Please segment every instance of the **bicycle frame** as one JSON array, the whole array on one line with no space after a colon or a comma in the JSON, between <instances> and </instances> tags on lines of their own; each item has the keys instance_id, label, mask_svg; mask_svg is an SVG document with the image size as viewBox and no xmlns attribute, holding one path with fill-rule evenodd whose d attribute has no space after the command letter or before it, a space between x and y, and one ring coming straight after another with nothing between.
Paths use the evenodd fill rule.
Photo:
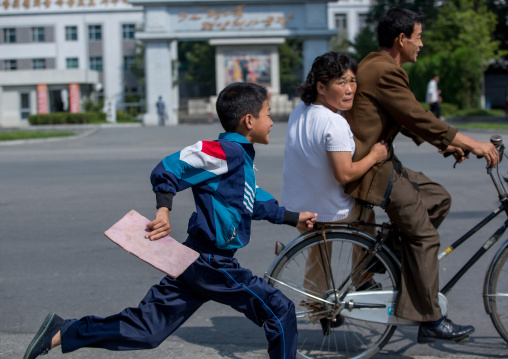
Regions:
<instances>
[{"instance_id":1,"label":"bicycle frame","mask_svg":"<svg viewBox=\"0 0 508 359\"><path fill-rule=\"evenodd\" d=\"M388 254L396 265L400 268L400 261L384 242L392 230L384 224L366 224L379 228L379 234L376 238L369 234L358 229L359 225L366 225L357 223L342 224L326 223L323 227L315 229L299 236L290 242L278 255L265 275L266 279L276 282L298 292L323 303L332 305L336 302L341 302L345 309L368 309L368 315L362 310L352 312L347 310L342 312L342 316L361 320L384 323L395 325L419 325L419 322L411 321L396 317L390 311L396 298L396 291L350 291L360 274L356 277L347 277L353 281L338 298L321 298L302 291L272 277L267 273L272 273L275 266L293 247L316 235L321 235L326 239L327 232L350 234L364 238L371 244L370 249L352 272L368 263L374 253L381 249ZM438 255L439 260L443 259L495 218L503 211L508 217L508 194L491 168L487 168L487 173L491 178L498 193L501 205ZM500 238L508 228L508 218L453 277L441 290L439 294L439 304L445 316L448 308L446 296L454 286L463 276ZM496 254L486 275L486 284L490 278L496 258L508 245L507 239ZM504 148L503 143L496 145L502 159ZM346 283L341 283L338 288L342 288ZM487 313L490 313L486 302L485 303Z\"/></svg>"},{"instance_id":2,"label":"bicycle frame","mask_svg":"<svg viewBox=\"0 0 508 359\"><path fill-rule=\"evenodd\" d=\"M451 245L438 254L438 258L439 260L443 259L471 237L477 232L501 213L504 212L508 215L508 196L501 185L497 177L493 173L492 169L488 167L487 172L490 176L498 192L501 205ZM455 275L455 276L446 283L440 292L447 295L454 286L471 267L495 244L504 233L508 227L508 218L473 256L468 261ZM508 239L501 248L502 249L506 245L508 245Z\"/></svg>"}]
</instances>

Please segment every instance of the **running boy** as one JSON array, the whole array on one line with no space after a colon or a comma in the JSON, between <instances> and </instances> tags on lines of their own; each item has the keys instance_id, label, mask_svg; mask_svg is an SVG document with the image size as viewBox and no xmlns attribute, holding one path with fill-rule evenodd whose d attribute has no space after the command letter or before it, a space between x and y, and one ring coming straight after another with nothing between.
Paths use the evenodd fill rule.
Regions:
<instances>
[{"instance_id":1,"label":"running boy","mask_svg":"<svg viewBox=\"0 0 508 359\"><path fill-rule=\"evenodd\" d=\"M176 279L167 276L151 288L137 308L127 308L118 314L105 318L90 316L79 319L63 320L54 313L50 313L27 349L24 359L32 359L61 344L63 354L85 347L102 348L112 350L131 350L155 348L184 323L203 303L212 300L229 305L243 314L259 326L263 325L269 345L268 352L271 359L291 359L296 357L297 332L294 305L279 291L270 286L262 279L252 275L251 271L242 267L233 256L236 250L247 245L250 239L251 220L266 219L273 223L293 225L301 229L312 228L317 215L309 212L296 213L279 206L275 199L256 185L253 166L254 154L254 143L268 144L272 124L267 89L251 83L233 83L225 88L218 96L216 107L224 131L217 141L201 141L163 159L152 172L151 179L157 202L156 218L148 226L147 239L156 240L170 233L169 213L175 193L192 186L196 208L189 222L187 245L200 253L200 257Z\"/></svg>"}]
</instances>

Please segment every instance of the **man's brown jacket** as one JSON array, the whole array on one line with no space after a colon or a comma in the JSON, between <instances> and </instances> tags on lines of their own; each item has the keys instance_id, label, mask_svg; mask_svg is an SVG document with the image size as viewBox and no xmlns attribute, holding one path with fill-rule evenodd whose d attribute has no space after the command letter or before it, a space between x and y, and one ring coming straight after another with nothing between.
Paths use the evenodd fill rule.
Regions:
<instances>
[{"instance_id":1,"label":"man's brown jacket","mask_svg":"<svg viewBox=\"0 0 508 359\"><path fill-rule=\"evenodd\" d=\"M389 144L389 156L387 160L372 167L363 177L346 185L345 192L352 196L376 205L385 206L391 186L392 172L402 167L394 154L393 147L393 141L398 132L411 137L418 145L426 141L442 150L446 149L457 133L457 129L451 127L435 117L432 112L424 110L422 106L416 99L409 87L409 80L406 73L386 51L382 51L370 53L359 65L356 77L358 86L352 109L341 113L347 119L355 138L356 148L353 161L357 161L365 157L369 152L374 144L382 140Z\"/></svg>"}]
</instances>

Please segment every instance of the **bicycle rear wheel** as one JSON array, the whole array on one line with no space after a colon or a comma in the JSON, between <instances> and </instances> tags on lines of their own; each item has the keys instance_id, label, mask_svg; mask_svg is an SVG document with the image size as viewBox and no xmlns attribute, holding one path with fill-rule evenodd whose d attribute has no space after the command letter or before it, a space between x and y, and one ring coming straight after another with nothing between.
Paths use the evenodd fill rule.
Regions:
<instances>
[{"instance_id":1,"label":"bicycle rear wheel","mask_svg":"<svg viewBox=\"0 0 508 359\"><path fill-rule=\"evenodd\" d=\"M397 326L381 322L357 319L350 315L355 310L337 308L338 298L352 283L351 278L358 275L358 269L352 274L353 268L358 265L359 257L363 258L366 248L372 247L372 242L354 234L346 233L332 232L326 234L326 246L322 234L317 234L295 245L272 267L271 273L267 273L268 283L279 289L295 303L299 335L298 352L302 357L316 359L329 358L338 359L369 358L376 354L388 342ZM370 269L369 273L364 272L352 288L351 292L368 291L397 291L400 275L400 270L387 253L380 249L365 267ZM326 303L315 299L326 298ZM361 301L369 302L370 296ZM385 314L389 307L381 310ZM311 269L314 274L309 273Z\"/></svg>"},{"instance_id":2,"label":"bicycle rear wheel","mask_svg":"<svg viewBox=\"0 0 508 359\"><path fill-rule=\"evenodd\" d=\"M508 343L508 261L508 246L497 257L490 277L488 281L487 289L485 295L491 319L496 329L503 339Z\"/></svg>"}]
</instances>

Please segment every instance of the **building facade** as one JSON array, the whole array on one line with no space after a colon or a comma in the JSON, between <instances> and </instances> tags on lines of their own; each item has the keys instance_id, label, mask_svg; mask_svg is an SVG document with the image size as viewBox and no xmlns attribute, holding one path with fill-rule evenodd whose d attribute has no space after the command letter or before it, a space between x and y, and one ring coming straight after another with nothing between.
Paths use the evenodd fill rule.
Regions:
<instances>
[{"instance_id":1,"label":"building facade","mask_svg":"<svg viewBox=\"0 0 508 359\"><path fill-rule=\"evenodd\" d=\"M280 93L277 45L292 37L301 38L304 43L304 74L308 71L315 56L328 50L329 39L338 32L345 32L352 39L361 27L371 0L342 0L332 3L321 0L260 0L239 2L228 0L177 1L173 0L39 0L3 0L0 6L0 127L18 127L28 125L27 118L31 114L65 111L80 112L86 100L103 99L113 121L115 109L124 109L126 93L137 94L139 86L130 68L137 50L136 42L143 42L145 48L146 110L145 122L152 125L157 122L155 103L159 96L163 96L168 113L168 124L178 124L178 62L177 49L179 41L207 41L216 47L217 92L231 81L253 81L266 85L275 96Z\"/></svg>"},{"instance_id":2,"label":"building facade","mask_svg":"<svg viewBox=\"0 0 508 359\"><path fill-rule=\"evenodd\" d=\"M142 26L142 10L127 3L117 0L52 0L4 0L0 9L0 126L6 127L27 125L27 119L30 114L64 111L80 112L84 101L101 98L111 107L122 107L125 91L136 91L137 81L130 72L129 66L133 62L136 49L135 31Z\"/></svg>"},{"instance_id":3,"label":"building facade","mask_svg":"<svg viewBox=\"0 0 508 359\"><path fill-rule=\"evenodd\" d=\"M345 38L352 42L353 42L358 32L366 26L367 15L371 4L375 2L375 0L339 0L341 1L331 2L328 5L328 22L329 28L334 29Z\"/></svg>"}]
</instances>

